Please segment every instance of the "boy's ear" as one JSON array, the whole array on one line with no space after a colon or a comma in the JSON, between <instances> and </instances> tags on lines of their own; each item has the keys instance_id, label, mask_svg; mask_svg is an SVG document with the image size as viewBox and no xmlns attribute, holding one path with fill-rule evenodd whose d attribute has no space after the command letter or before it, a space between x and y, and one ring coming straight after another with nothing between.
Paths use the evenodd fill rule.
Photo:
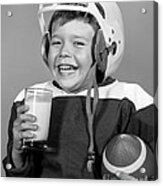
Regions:
<instances>
[{"instance_id":1,"label":"boy's ear","mask_svg":"<svg viewBox=\"0 0 163 186\"><path fill-rule=\"evenodd\" d=\"M45 33L45 34L42 39L41 46L41 55L43 59L47 66L48 64L48 55L50 43L49 42L49 33Z\"/></svg>"}]
</instances>

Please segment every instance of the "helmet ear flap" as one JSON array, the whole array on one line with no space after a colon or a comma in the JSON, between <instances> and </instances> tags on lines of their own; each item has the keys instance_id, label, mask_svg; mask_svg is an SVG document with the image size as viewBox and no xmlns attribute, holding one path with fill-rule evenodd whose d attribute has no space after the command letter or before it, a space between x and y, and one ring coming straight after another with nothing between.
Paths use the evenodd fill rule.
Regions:
<instances>
[{"instance_id":1,"label":"helmet ear flap","mask_svg":"<svg viewBox=\"0 0 163 186\"><path fill-rule=\"evenodd\" d=\"M107 58L108 54L105 54L103 55L104 50L105 52L106 44L103 33L101 29L98 29L95 34L95 36L93 40L93 45L92 49L93 49L92 51L93 61L95 61L97 66L96 67L96 78L98 85L100 82L101 84L103 80L104 80L105 72L107 64Z\"/></svg>"},{"instance_id":2,"label":"helmet ear flap","mask_svg":"<svg viewBox=\"0 0 163 186\"><path fill-rule=\"evenodd\" d=\"M105 72L107 64L107 60L108 54L106 48L107 47L106 44L103 33L101 29L100 29L97 31L95 45L94 50L95 60L97 64L97 68L103 73Z\"/></svg>"},{"instance_id":3,"label":"helmet ear flap","mask_svg":"<svg viewBox=\"0 0 163 186\"><path fill-rule=\"evenodd\" d=\"M41 55L43 59L47 66L48 64L48 55L50 43L49 42L49 33L47 33L49 32L45 33L42 39L41 46Z\"/></svg>"},{"instance_id":4,"label":"helmet ear flap","mask_svg":"<svg viewBox=\"0 0 163 186\"><path fill-rule=\"evenodd\" d=\"M99 70L102 75L103 73L103 78L105 78L105 74L106 70L108 67L108 63L110 63L110 61L108 59L109 55L111 57L115 57L113 56L117 55L117 42L115 41L111 41L111 37L110 40L110 44L107 44L104 37L103 32L101 29L99 29L96 34L96 38L94 46L94 58L97 64L97 73Z\"/></svg>"}]
</instances>

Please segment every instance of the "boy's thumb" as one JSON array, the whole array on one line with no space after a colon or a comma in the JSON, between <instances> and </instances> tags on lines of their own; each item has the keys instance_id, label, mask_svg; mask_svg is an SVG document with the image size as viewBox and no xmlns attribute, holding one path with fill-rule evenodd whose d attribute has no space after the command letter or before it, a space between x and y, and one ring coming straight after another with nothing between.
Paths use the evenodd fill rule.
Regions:
<instances>
[{"instance_id":1,"label":"boy's thumb","mask_svg":"<svg viewBox=\"0 0 163 186\"><path fill-rule=\"evenodd\" d=\"M122 180L130 180L135 181L139 179L134 178L136 177L131 176L124 172L118 171L115 173L118 178Z\"/></svg>"}]
</instances>

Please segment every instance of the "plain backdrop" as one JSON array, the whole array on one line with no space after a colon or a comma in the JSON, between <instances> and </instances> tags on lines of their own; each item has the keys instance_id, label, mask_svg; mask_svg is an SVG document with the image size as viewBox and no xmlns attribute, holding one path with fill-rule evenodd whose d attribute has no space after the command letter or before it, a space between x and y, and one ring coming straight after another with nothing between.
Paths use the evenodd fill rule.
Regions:
<instances>
[{"instance_id":1,"label":"plain backdrop","mask_svg":"<svg viewBox=\"0 0 163 186\"><path fill-rule=\"evenodd\" d=\"M18 5L2 5L1 10L1 158L3 159L6 154L7 134L8 121L13 100L21 89L34 83L49 80L51 77L40 55L40 50L41 34L39 28L37 17L38 4ZM157 66L155 61L154 50L156 46L154 42L154 28L153 11L153 3L148 1L147 2L141 1L133 2L130 1L126 2L118 2L123 14L125 27L126 45L125 54L122 62L118 70L114 75L116 77L120 80L130 82L137 82L149 93L154 96L157 89L157 79L154 78L154 66ZM12 11L12 16L8 16L8 11ZM142 14L142 8L145 8L146 13ZM2 169L1 175L5 176L3 168Z\"/></svg>"}]
</instances>

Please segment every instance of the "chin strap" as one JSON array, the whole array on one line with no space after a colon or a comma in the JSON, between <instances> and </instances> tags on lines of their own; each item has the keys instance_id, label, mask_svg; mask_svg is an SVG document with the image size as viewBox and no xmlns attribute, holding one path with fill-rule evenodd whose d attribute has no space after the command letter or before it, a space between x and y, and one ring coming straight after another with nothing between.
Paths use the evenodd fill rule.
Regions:
<instances>
[{"instance_id":1,"label":"chin strap","mask_svg":"<svg viewBox=\"0 0 163 186\"><path fill-rule=\"evenodd\" d=\"M94 141L94 137L93 122L96 109L97 104L98 102L99 94L98 87L95 75L93 77L93 81L92 85L88 88L86 100L86 110L88 121L88 127L89 139L89 143L87 159L87 168L88 172L92 172L93 170L93 165L95 162L95 158ZM92 86L94 89L94 94L93 105L93 109L91 109L91 92Z\"/></svg>"}]
</instances>

